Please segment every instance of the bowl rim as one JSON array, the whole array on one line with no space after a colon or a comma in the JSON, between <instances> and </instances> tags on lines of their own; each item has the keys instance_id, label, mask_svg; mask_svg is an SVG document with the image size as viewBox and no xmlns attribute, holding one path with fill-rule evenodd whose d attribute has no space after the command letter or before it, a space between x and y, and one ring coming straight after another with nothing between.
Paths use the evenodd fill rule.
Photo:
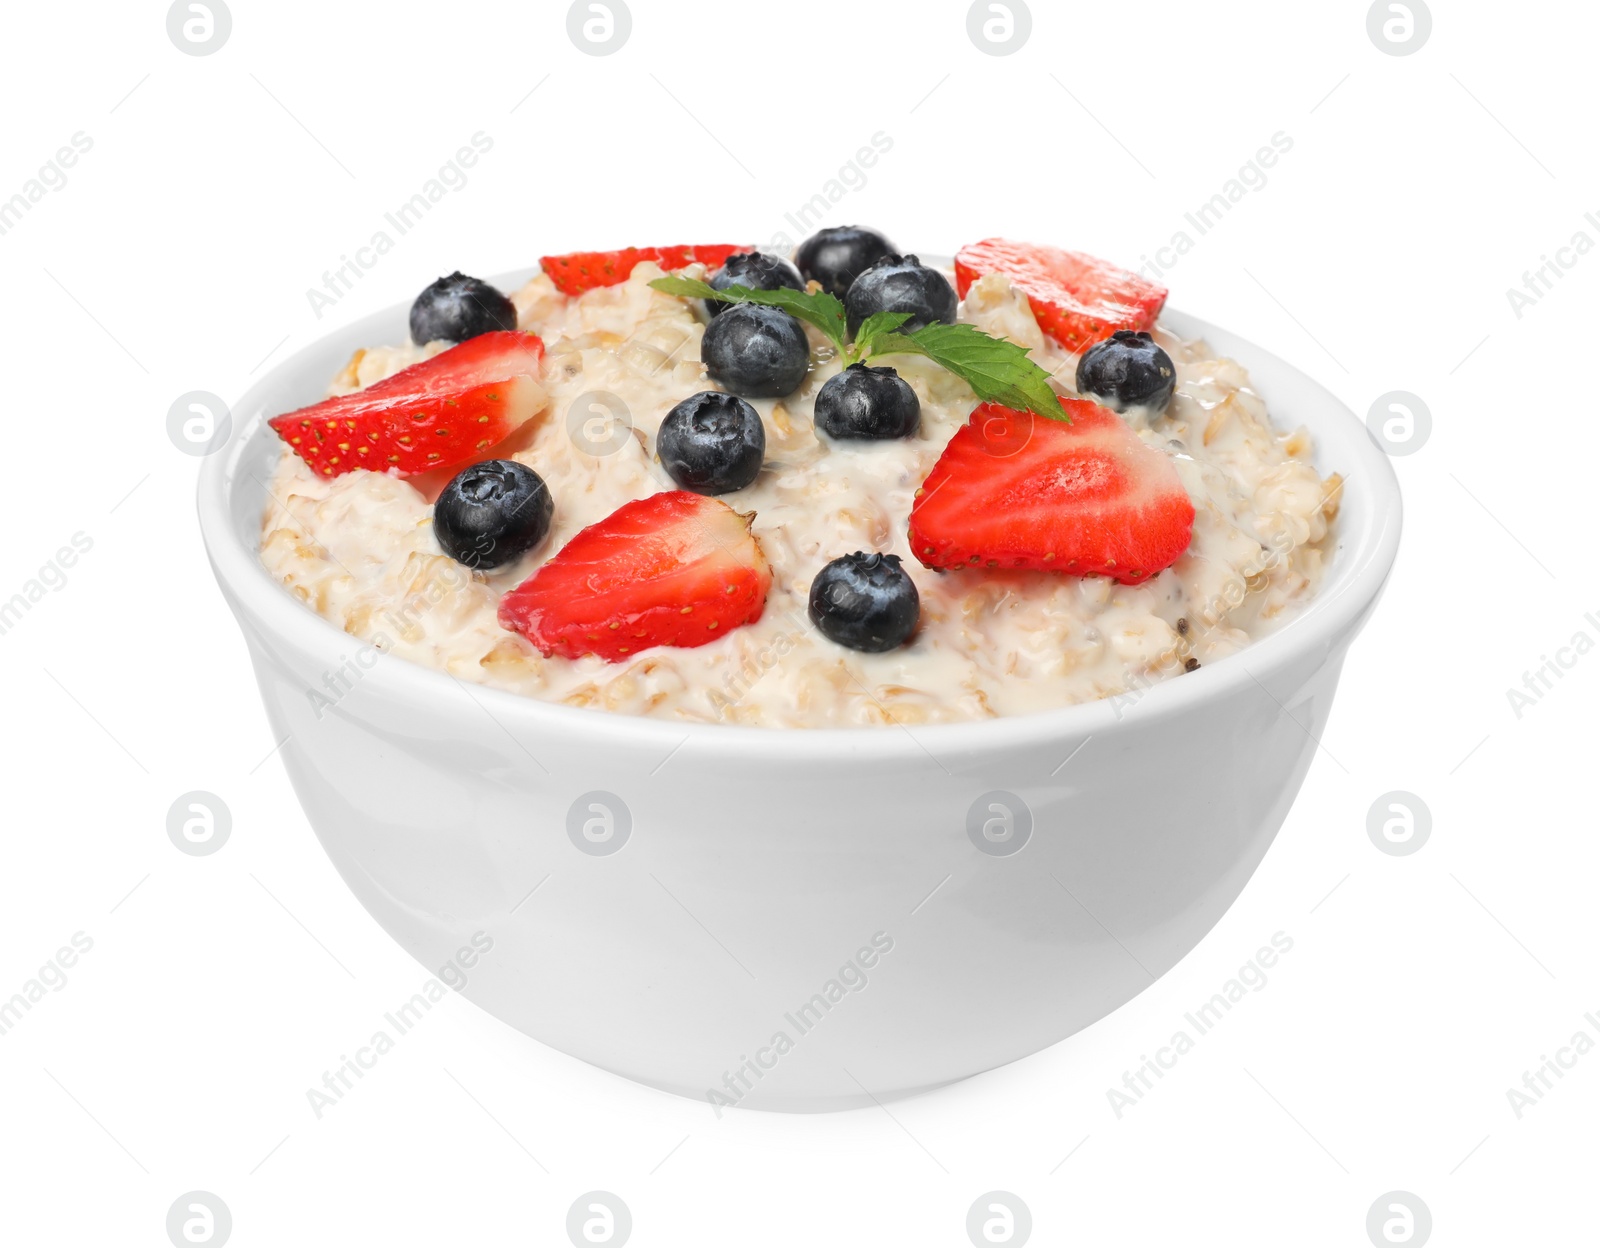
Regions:
<instances>
[{"instance_id":1,"label":"bowl rim","mask_svg":"<svg viewBox=\"0 0 1600 1248\"><path fill-rule=\"evenodd\" d=\"M1146 687L1129 707L1112 697L989 720L917 725L792 728L678 721L560 704L468 681L407 659L376 663L363 675L362 688L436 711L447 697L458 700L463 687L507 733L601 736L613 744L660 750L662 756L705 744L724 756L874 759L925 756L936 762L1056 739L1069 741L1107 735L1179 715L1254 683L1266 691L1260 678L1307 655L1332 650L1380 596L1398 553L1402 522L1401 492L1393 464L1347 405L1316 381L1277 357L1200 318L1167 308L1160 319L1163 327L1186 339L1203 338L1249 371L1258 394L1257 372L1269 371L1304 391L1324 414L1312 420L1297 412L1316 438L1319 471L1324 471L1329 433L1343 433L1340 450L1352 460L1338 464L1347 484L1340 518L1349 529L1352 497L1368 503L1350 548L1341 536L1317 594L1280 628L1232 656ZM273 579L231 517L239 463L258 439L270 436L262 396L341 340L368 344L403 339L409 304L397 304L321 336L260 377L232 409L231 430L224 444L201 460L196 499L202 538L215 575L242 627L253 624L300 650L323 657L330 672L342 665L352 636L298 601ZM490 279L502 289L515 290L539 270L532 266Z\"/></svg>"}]
</instances>

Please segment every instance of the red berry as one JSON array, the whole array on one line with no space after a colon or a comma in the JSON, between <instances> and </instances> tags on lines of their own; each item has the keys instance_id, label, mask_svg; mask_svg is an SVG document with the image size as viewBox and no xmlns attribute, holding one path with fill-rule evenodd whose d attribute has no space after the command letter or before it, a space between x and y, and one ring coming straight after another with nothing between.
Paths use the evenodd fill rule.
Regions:
<instances>
[{"instance_id":1,"label":"red berry","mask_svg":"<svg viewBox=\"0 0 1600 1248\"><path fill-rule=\"evenodd\" d=\"M454 469L488 456L493 447L537 413L547 399L537 382L543 351L542 341L531 332L495 331L478 336L361 390L273 418L268 423L319 475L337 476L360 467L404 477L436 469Z\"/></svg>"},{"instance_id":2,"label":"red berry","mask_svg":"<svg viewBox=\"0 0 1600 1248\"><path fill-rule=\"evenodd\" d=\"M1189 545L1195 511L1170 457L1144 444L1119 416L1085 399L1062 399L1072 423L1042 419L992 403L980 405L950 441L924 483L911 511L909 537L913 553L930 568L993 567L1057 571L1081 576L1103 574L1129 585L1138 583L1174 563Z\"/></svg>"},{"instance_id":3,"label":"red berry","mask_svg":"<svg viewBox=\"0 0 1600 1248\"><path fill-rule=\"evenodd\" d=\"M638 263L647 260L654 261L664 270L681 269L692 263L701 263L711 270L721 266L730 255L754 250L749 246L723 245L678 245L659 247L626 248L604 252L583 252L541 257L541 267L557 288L566 295L575 296L592 289L619 284L627 280Z\"/></svg>"},{"instance_id":4,"label":"red berry","mask_svg":"<svg viewBox=\"0 0 1600 1248\"><path fill-rule=\"evenodd\" d=\"M575 659L591 653L614 663L653 646L698 647L761 617L773 575L750 528L751 515L742 515L717 499L675 490L627 503L605 519L582 530L524 583L501 599L500 624L527 637L544 655Z\"/></svg>"},{"instance_id":5,"label":"red berry","mask_svg":"<svg viewBox=\"0 0 1600 1248\"><path fill-rule=\"evenodd\" d=\"M963 298L974 281L991 272L1003 273L1028 299L1039 327L1068 351L1078 355L1117 330L1148 330L1153 326L1167 298L1167 289L1131 272L1088 255L1051 247L992 238L962 248L954 258L958 292Z\"/></svg>"}]
</instances>

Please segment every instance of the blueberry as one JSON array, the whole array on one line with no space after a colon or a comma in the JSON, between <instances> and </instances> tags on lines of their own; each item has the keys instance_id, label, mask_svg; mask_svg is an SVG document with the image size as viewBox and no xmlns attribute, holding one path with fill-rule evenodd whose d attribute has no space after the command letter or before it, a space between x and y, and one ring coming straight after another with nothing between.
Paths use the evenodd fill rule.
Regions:
<instances>
[{"instance_id":1,"label":"blueberry","mask_svg":"<svg viewBox=\"0 0 1600 1248\"><path fill-rule=\"evenodd\" d=\"M765 433L760 417L751 405L734 395L709 390L691 396L670 409L657 434L657 454L666 471L680 488L704 495L717 495L740 489L754 481L762 465L765 448Z\"/></svg>"},{"instance_id":2,"label":"blueberry","mask_svg":"<svg viewBox=\"0 0 1600 1248\"><path fill-rule=\"evenodd\" d=\"M852 225L823 229L805 240L796 251L795 260L801 274L808 280L816 280L825 291L843 299L854 279L875 261L894 252L894 247L884 236L873 231Z\"/></svg>"},{"instance_id":3,"label":"blueberry","mask_svg":"<svg viewBox=\"0 0 1600 1248\"><path fill-rule=\"evenodd\" d=\"M912 318L902 325L900 332L909 333L934 322L953 323L956 314L957 295L950 283L939 271L921 264L915 255L900 256L891 254L878 259L855 279L844 298L848 324L852 334L869 315L880 311L909 313Z\"/></svg>"},{"instance_id":4,"label":"blueberry","mask_svg":"<svg viewBox=\"0 0 1600 1248\"><path fill-rule=\"evenodd\" d=\"M905 643L916 629L919 616L919 597L914 583L902 567L899 556L857 552L831 561L814 577L809 594L809 617L822 633L835 643L857 650L876 653L894 649Z\"/></svg>"},{"instance_id":5,"label":"blueberry","mask_svg":"<svg viewBox=\"0 0 1600 1248\"><path fill-rule=\"evenodd\" d=\"M809 344L799 320L778 309L754 304L736 304L710 322L702 339L702 359L711 378L731 393L747 397L783 397L793 392L805 377L809 364Z\"/></svg>"},{"instance_id":6,"label":"blueberry","mask_svg":"<svg viewBox=\"0 0 1600 1248\"><path fill-rule=\"evenodd\" d=\"M1155 343L1148 332L1119 330L1084 353L1077 365L1075 385L1079 393L1093 398L1119 412L1132 405L1163 411L1171 399L1175 384L1175 367L1169 355Z\"/></svg>"},{"instance_id":7,"label":"blueberry","mask_svg":"<svg viewBox=\"0 0 1600 1248\"><path fill-rule=\"evenodd\" d=\"M517 329L517 314L511 300L487 282L464 275L458 271L431 284L416 299L411 308L409 321L412 340L419 346L439 339L459 343L491 331Z\"/></svg>"},{"instance_id":8,"label":"blueberry","mask_svg":"<svg viewBox=\"0 0 1600 1248\"><path fill-rule=\"evenodd\" d=\"M732 254L707 280L713 288L720 290L736 285L756 290L773 290L784 288L803 291L804 284L799 274L791 264L781 258L758 252ZM706 305L709 314L714 317L732 305L708 299Z\"/></svg>"},{"instance_id":9,"label":"blueberry","mask_svg":"<svg viewBox=\"0 0 1600 1248\"><path fill-rule=\"evenodd\" d=\"M542 477L523 464L509 460L488 460L469 466L451 480L439 496L434 508L433 529L440 546L450 557L471 568L492 569L511 562L537 545L549 531L553 513L553 499Z\"/></svg>"},{"instance_id":10,"label":"blueberry","mask_svg":"<svg viewBox=\"0 0 1600 1248\"><path fill-rule=\"evenodd\" d=\"M816 427L834 439L878 440L909 437L917 431L920 420L920 404L914 389L891 367L876 367L856 362L827 381L818 392L815 400L814 419Z\"/></svg>"}]
</instances>

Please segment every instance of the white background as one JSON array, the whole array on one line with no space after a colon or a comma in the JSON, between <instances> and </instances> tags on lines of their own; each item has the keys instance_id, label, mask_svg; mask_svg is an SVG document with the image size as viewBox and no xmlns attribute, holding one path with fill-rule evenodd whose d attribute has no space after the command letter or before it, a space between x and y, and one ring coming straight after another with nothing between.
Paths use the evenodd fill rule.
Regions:
<instances>
[{"instance_id":1,"label":"white background","mask_svg":"<svg viewBox=\"0 0 1600 1248\"><path fill-rule=\"evenodd\" d=\"M77 531L94 546L0 642L7 726L5 869L0 874L0 998L18 989L78 930L95 946L0 1044L0 1215L5 1243L159 1245L175 1197L202 1188L228 1203L235 1244L563 1244L567 1206L591 1188L623 1197L642 1245L961 1244L972 1199L1004 1188L1032 1208L1035 1243L1365 1245L1368 1206L1395 1188L1427 1202L1437 1244L1592 1243L1600 1055L1588 1055L1518 1120L1505 1093L1600 1011L1593 708L1600 657L1586 656L1519 719L1505 692L1581 630L1600 640L1593 517L1597 255L1580 256L1551 293L1516 315L1506 293L1600 211L1591 83L1600 12L1586 5L1434 4L1432 37L1409 57L1377 51L1361 3L1034 4L1032 38L1014 56L984 56L968 39L962 2L634 3L632 38L614 56L583 56L567 38L564 4L234 2L231 38L205 58L175 50L160 2L7 7L0 198L10 196L80 130L94 146L0 242L8 500L0 599L22 589ZM1185 962L1111 1017L1027 1061L889 1108L820 1116L731 1113L631 1085L540 1047L454 996L319 1122L304 1095L425 975L358 907L318 848L277 761L240 640L207 571L192 512L196 466L165 434L168 405L191 389L235 398L270 364L349 319L409 298L440 272L502 272L558 250L665 242L766 240L879 130L894 146L828 219L877 225L907 248L943 252L988 234L1056 242L1137 266L1280 130L1293 149L1168 275L1174 305L1230 327L1317 376L1361 415L1385 391L1414 391L1432 409L1432 439L1397 464L1407 500L1406 538L1387 598L1353 651L1323 749L1281 834L1240 901ZM1272 975L1135 1108L1117 1118L1106 1093L1278 930L1295 941ZM306 295L478 130L495 145L458 189L319 320ZM232 839L213 857L180 855L165 835L168 805L194 788L218 793L233 812ZM1432 838L1407 858L1379 853L1365 830L1369 806L1391 789L1413 792L1432 810Z\"/></svg>"}]
</instances>

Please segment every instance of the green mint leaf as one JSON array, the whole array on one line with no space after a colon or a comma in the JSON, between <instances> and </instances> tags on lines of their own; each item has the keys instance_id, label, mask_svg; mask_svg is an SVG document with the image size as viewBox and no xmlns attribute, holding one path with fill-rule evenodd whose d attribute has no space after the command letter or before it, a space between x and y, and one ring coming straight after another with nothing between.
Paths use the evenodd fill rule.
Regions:
<instances>
[{"instance_id":1,"label":"green mint leaf","mask_svg":"<svg viewBox=\"0 0 1600 1248\"><path fill-rule=\"evenodd\" d=\"M882 335L898 330L903 323L910 319L911 313L880 311L868 316L859 327L854 335L853 358L862 359L871 354L873 340Z\"/></svg>"},{"instance_id":2,"label":"green mint leaf","mask_svg":"<svg viewBox=\"0 0 1600 1248\"><path fill-rule=\"evenodd\" d=\"M652 288L666 294L680 297L721 298L719 293L702 280L674 276L665 276L649 283Z\"/></svg>"},{"instance_id":3,"label":"green mint leaf","mask_svg":"<svg viewBox=\"0 0 1600 1248\"><path fill-rule=\"evenodd\" d=\"M969 323L931 324L906 335L892 332L877 335L869 345L873 355L903 353L923 355L966 381L980 400L996 402L1016 410L1027 410L1047 419L1071 422L1055 393L1048 384L1049 374L1028 358L1028 349L1004 339L994 338Z\"/></svg>"},{"instance_id":4,"label":"green mint leaf","mask_svg":"<svg viewBox=\"0 0 1600 1248\"><path fill-rule=\"evenodd\" d=\"M688 298L698 298L729 303L752 303L778 308L814 326L829 338L842 353L846 334L846 320L843 305L836 297L821 291L811 293L784 288L776 290L757 290L737 285L719 291L700 280L669 276L650 281L650 287L666 294Z\"/></svg>"},{"instance_id":5,"label":"green mint leaf","mask_svg":"<svg viewBox=\"0 0 1600 1248\"><path fill-rule=\"evenodd\" d=\"M879 312L867 317L856 331L854 349L846 353L847 322L842 302L826 292L803 292L790 289L758 290L736 285L720 291L701 280L669 275L650 282L652 288L669 295L731 303L747 302L776 307L816 327L853 360L898 353L920 354L965 380L980 400L997 402L1014 409L1031 411L1045 419L1069 420L1048 383L1048 374L1028 357L1028 350L1005 339L994 338L968 323L931 324L906 335L898 332L910 315L898 312Z\"/></svg>"}]
</instances>

